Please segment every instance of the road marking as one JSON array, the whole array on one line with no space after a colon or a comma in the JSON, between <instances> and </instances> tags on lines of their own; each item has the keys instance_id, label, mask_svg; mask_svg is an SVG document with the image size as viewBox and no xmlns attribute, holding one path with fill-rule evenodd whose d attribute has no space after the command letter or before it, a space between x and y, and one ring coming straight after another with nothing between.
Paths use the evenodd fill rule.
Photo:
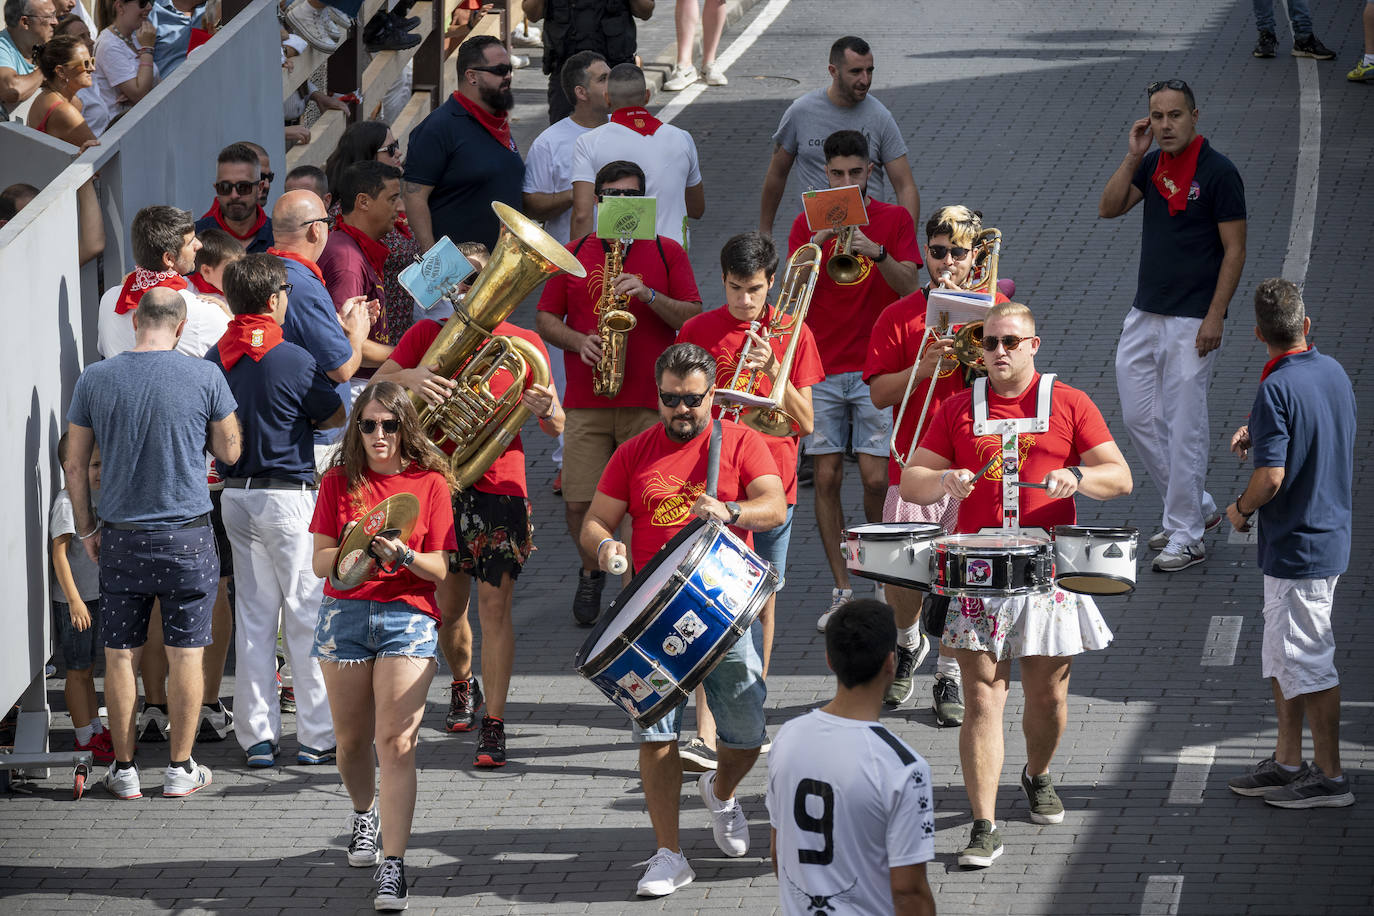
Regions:
<instances>
[{"instance_id":1,"label":"road marking","mask_svg":"<svg viewBox=\"0 0 1374 916\"><path fill-rule=\"evenodd\" d=\"M1179 907L1184 876L1180 875L1153 875L1148 877L1140 912L1142 916L1176 916L1180 912Z\"/></svg>"},{"instance_id":2,"label":"road marking","mask_svg":"<svg viewBox=\"0 0 1374 916\"><path fill-rule=\"evenodd\" d=\"M1243 618L1239 616L1212 616L1201 659L1201 666L1229 666L1234 664Z\"/></svg>"},{"instance_id":3,"label":"road marking","mask_svg":"<svg viewBox=\"0 0 1374 916\"><path fill-rule=\"evenodd\" d=\"M724 74L743 55L778 17L788 5L791 0L771 0L755 19L716 60L717 69ZM680 92L656 114L662 123L669 123L708 88L704 82L698 81Z\"/></svg>"},{"instance_id":4,"label":"road marking","mask_svg":"<svg viewBox=\"0 0 1374 916\"><path fill-rule=\"evenodd\" d=\"M1313 234L1318 203L1319 171L1321 152L1321 101L1316 61L1305 58L1296 59L1299 85L1299 145L1287 250L1281 274L1300 288L1304 285L1310 263ZM1285 19L1287 15L1287 0L1283 1Z\"/></svg>"},{"instance_id":5,"label":"road marking","mask_svg":"<svg viewBox=\"0 0 1374 916\"><path fill-rule=\"evenodd\" d=\"M1205 787L1215 756L1216 746L1193 746L1183 748L1179 753L1177 766L1167 801L1171 805L1202 805Z\"/></svg>"}]
</instances>

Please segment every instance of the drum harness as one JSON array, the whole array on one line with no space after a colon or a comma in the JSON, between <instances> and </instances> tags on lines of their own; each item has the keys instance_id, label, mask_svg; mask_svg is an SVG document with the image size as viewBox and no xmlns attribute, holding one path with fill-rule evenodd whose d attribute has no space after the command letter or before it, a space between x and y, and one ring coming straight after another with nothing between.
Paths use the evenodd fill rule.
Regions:
<instances>
[{"instance_id":1,"label":"drum harness","mask_svg":"<svg viewBox=\"0 0 1374 916\"><path fill-rule=\"evenodd\" d=\"M1002 444L1002 466L1003 520L1001 529L1002 533L1047 536L1047 532L1039 528L1022 528L1019 518L1019 435L1023 433L1043 433L1048 431L1051 408L1051 398L1056 374L1041 374L1038 382L1036 416L1025 418L988 419L987 377L981 377L974 380L972 387L973 432L975 436L1000 435Z\"/></svg>"}]
</instances>

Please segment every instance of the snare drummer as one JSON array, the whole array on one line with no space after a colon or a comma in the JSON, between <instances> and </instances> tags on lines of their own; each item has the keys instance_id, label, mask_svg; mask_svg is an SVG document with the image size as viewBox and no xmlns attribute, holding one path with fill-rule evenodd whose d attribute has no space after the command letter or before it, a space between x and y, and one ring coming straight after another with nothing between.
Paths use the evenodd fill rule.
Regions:
<instances>
[{"instance_id":1,"label":"snare drummer","mask_svg":"<svg viewBox=\"0 0 1374 916\"><path fill-rule=\"evenodd\" d=\"M695 517L728 523L747 544L750 532L770 530L783 523L786 513L781 477L759 433L729 421L722 421L717 497L705 495L716 363L709 353L694 344L678 343L665 350L654 366L658 388L660 424L628 440L615 451L601 478L581 528L581 547L609 572L613 557L626 557L626 546L613 535L627 513L632 521L633 567L642 569L672 537ZM697 788L710 813L716 845L729 857L744 856L749 848L748 822L733 792L754 763L766 738L763 708L766 692L751 633L737 640L703 682L709 702L718 722L718 769L701 775ZM681 767L677 743L682 707L678 707L649 729L633 728L646 800L658 847L636 889L639 896L662 897L691 882L695 876L678 843Z\"/></svg>"},{"instance_id":2,"label":"snare drummer","mask_svg":"<svg viewBox=\"0 0 1374 916\"><path fill-rule=\"evenodd\" d=\"M958 856L961 866L986 867L1002 853L1002 840L993 816L1003 759L1003 711L1009 687L1011 659L1019 658L1025 702L1022 725L1027 747L1027 762L1020 779L1035 824L1061 823L1065 812L1054 790L1048 769L1066 726L1068 682L1073 655L1107 646L1112 634L1090 598L1055 589L1039 595L994 599L963 599L952 605L941 644L954 649L965 687L966 717L960 740L961 763L974 820L970 841ZM1018 436L1020 480L1045 484L1045 489L1021 488L1018 507L1022 527L1045 529L1075 522L1075 493L1105 501L1131 492L1131 473L1098 409L1085 393L1057 382L1052 389L1048 432ZM901 497L928 506L948 497L961 500L956 528L961 534L1001 528L1003 513L1001 437L973 435L972 391L950 396L935 414L902 478ZM1019 303L996 304L986 315L983 342L988 370L988 414L990 419L1035 417L1039 377L1033 361L1040 344L1031 310ZM973 469L988 466L977 480Z\"/></svg>"}]
</instances>

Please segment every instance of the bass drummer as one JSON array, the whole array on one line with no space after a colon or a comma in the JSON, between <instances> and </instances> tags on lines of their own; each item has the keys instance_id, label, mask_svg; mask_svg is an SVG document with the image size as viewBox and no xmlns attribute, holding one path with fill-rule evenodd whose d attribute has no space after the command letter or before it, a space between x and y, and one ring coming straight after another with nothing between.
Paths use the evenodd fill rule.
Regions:
<instances>
[{"instance_id":1,"label":"bass drummer","mask_svg":"<svg viewBox=\"0 0 1374 916\"><path fill-rule=\"evenodd\" d=\"M950 396L938 409L902 477L900 496L907 501L929 506L947 498L961 500L956 527L961 534L1000 529L1009 506L1016 510L1022 530L1075 523L1075 493L1106 501L1131 492L1131 473L1099 410L1084 392L1054 382L1047 401L1040 396L1041 378L1033 362L1041 343L1031 311L1019 302L994 305L986 314L982 344L988 372L987 416L991 420L1038 417L1048 405L1048 431L1016 436L1017 469L1003 467L1001 435L974 435L974 389ZM1019 659L1025 703L1022 723L1028 758L1020 778L1034 824L1058 824L1065 817L1048 769L1066 726L1068 682L1073 655L1107 646L1112 635L1091 599L1055 588L1040 594L1003 598L964 598L951 605L941 644L954 650L965 688L966 715L960 738L960 759L974 820L969 844L958 855L962 867L988 867L1002 852L1002 840L993 817L1003 759L1002 715L1009 687L1011 660ZM1016 504L1004 503L1003 472L1023 482Z\"/></svg>"},{"instance_id":2,"label":"bass drummer","mask_svg":"<svg viewBox=\"0 0 1374 916\"><path fill-rule=\"evenodd\" d=\"M660 423L618 446L602 475L581 528L580 544L587 555L596 557L600 570L618 572L616 557L626 558L626 547L614 534L627 513L631 519L634 569L642 570L668 541L696 517L726 523L748 544L750 532L771 530L785 521L786 508L781 479L775 462L758 432L732 422L721 422L717 495L706 495L716 362L708 352L695 344L681 343L668 347L654 363ZM748 822L733 792L753 765L766 738L763 705L767 695L751 633L737 640L703 682L709 703L718 720L718 769L701 775L697 788L710 813L716 845L729 857L745 856L749 847ZM634 725L634 739L639 745L639 770L658 848L637 886L638 896L662 897L691 882L696 877L681 849L678 836L682 768L677 745L681 705L647 730Z\"/></svg>"}]
</instances>

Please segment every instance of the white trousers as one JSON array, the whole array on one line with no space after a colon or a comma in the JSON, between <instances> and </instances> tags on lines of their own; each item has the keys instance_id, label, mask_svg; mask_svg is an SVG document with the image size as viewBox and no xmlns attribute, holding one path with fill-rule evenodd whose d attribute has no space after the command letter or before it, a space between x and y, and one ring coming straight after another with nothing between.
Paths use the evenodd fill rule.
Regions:
<instances>
[{"instance_id":1,"label":"white trousers","mask_svg":"<svg viewBox=\"0 0 1374 916\"><path fill-rule=\"evenodd\" d=\"M1204 532L1204 519L1216 512L1216 503L1204 487L1210 446L1208 395L1212 369L1219 349L1199 358L1194 341L1202 319L1159 315L1132 308L1125 319L1116 355L1115 369L1124 422L1140 459L1164 499L1162 527L1175 544L1200 542Z\"/></svg>"},{"instance_id":2,"label":"white trousers","mask_svg":"<svg viewBox=\"0 0 1374 916\"><path fill-rule=\"evenodd\" d=\"M314 490L224 489L222 500L223 519L234 554L236 598L234 711L236 738L245 750L262 741L280 742L281 718L275 673L276 648L279 625L292 672L297 708L297 738L300 744L321 751L335 746L331 715L320 665L311 654L324 583L312 570L313 535L307 530L317 502Z\"/></svg>"}]
</instances>

